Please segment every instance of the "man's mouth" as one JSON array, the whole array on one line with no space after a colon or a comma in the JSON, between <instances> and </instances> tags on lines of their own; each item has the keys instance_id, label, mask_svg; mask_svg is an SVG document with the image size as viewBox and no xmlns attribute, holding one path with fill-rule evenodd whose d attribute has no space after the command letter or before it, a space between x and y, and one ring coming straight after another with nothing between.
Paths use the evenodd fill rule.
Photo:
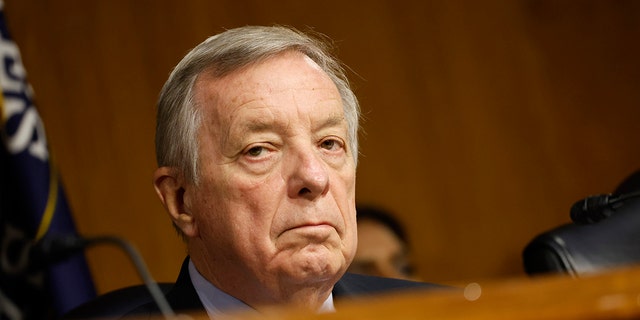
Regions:
<instances>
[{"instance_id":1,"label":"man's mouth","mask_svg":"<svg viewBox=\"0 0 640 320\"><path fill-rule=\"evenodd\" d=\"M282 233L285 233L290 231L305 232L325 232L330 230L328 229L335 229L332 225L326 222L323 222L319 223L308 223L294 226L283 231Z\"/></svg>"}]
</instances>

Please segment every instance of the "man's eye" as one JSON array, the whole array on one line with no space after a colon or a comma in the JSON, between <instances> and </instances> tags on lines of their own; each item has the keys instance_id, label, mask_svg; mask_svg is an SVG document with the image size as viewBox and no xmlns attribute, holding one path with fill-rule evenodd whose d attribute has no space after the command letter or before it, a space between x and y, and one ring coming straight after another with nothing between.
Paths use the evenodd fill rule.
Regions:
<instances>
[{"instance_id":1,"label":"man's eye","mask_svg":"<svg viewBox=\"0 0 640 320\"><path fill-rule=\"evenodd\" d=\"M260 156L263 152L264 152L265 148L260 146L250 148L247 152L247 155L254 157Z\"/></svg>"},{"instance_id":2,"label":"man's eye","mask_svg":"<svg viewBox=\"0 0 640 320\"><path fill-rule=\"evenodd\" d=\"M329 139L328 139L321 142L321 147L328 150L333 150L340 147L341 146L339 142L337 140Z\"/></svg>"}]
</instances>

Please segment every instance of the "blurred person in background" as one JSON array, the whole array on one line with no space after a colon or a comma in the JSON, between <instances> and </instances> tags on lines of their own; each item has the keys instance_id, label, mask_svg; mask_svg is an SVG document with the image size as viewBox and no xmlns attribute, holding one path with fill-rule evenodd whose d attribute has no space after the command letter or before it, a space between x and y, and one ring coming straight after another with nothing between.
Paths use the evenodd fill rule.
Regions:
<instances>
[{"instance_id":1,"label":"blurred person in background","mask_svg":"<svg viewBox=\"0 0 640 320\"><path fill-rule=\"evenodd\" d=\"M356 211L358 235L358 245L354 259L348 270L350 272L385 277L403 279L417 279L414 269L411 263L409 243L403 226L394 216L392 212L373 205L358 205Z\"/></svg>"}]
</instances>

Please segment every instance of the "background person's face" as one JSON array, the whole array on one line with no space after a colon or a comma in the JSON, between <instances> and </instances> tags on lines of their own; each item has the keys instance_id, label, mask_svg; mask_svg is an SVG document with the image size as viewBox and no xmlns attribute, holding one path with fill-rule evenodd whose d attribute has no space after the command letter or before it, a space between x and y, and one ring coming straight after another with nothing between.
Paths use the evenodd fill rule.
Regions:
<instances>
[{"instance_id":1,"label":"background person's face","mask_svg":"<svg viewBox=\"0 0 640 320\"><path fill-rule=\"evenodd\" d=\"M192 252L196 264L209 280L224 290L243 286L258 296L263 293L278 298L276 292L289 285L308 285L310 281L334 283L346 269L356 251L355 192L355 166L352 155L355 150L348 150L347 128L340 96L334 84L316 64L300 53L285 53L218 79L202 74L196 85L196 99L203 112L203 124L199 133L201 186L185 192L185 203L194 216L199 240L203 244L201 260ZM269 288L273 292L260 292L261 287ZM251 289L247 284L259 286Z\"/></svg>"},{"instance_id":2,"label":"background person's face","mask_svg":"<svg viewBox=\"0 0 640 320\"><path fill-rule=\"evenodd\" d=\"M363 219L358 222L358 248L352 263L349 268L349 272L394 278L407 279L411 279L412 275L409 272L409 260L406 246L402 241L390 228L379 222L371 219Z\"/></svg>"}]
</instances>

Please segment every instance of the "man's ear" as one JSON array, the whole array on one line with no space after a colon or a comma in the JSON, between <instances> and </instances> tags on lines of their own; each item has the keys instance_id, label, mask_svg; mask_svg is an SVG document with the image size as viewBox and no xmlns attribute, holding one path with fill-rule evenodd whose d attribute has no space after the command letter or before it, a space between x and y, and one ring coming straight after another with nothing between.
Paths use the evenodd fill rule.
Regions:
<instances>
[{"instance_id":1,"label":"man's ear","mask_svg":"<svg viewBox=\"0 0 640 320\"><path fill-rule=\"evenodd\" d=\"M194 217L185 203L185 184L183 176L177 168L169 167L160 167L155 170L153 183L157 194L173 222L175 226L181 230L184 236L189 237L194 237L198 235L198 232Z\"/></svg>"}]
</instances>

